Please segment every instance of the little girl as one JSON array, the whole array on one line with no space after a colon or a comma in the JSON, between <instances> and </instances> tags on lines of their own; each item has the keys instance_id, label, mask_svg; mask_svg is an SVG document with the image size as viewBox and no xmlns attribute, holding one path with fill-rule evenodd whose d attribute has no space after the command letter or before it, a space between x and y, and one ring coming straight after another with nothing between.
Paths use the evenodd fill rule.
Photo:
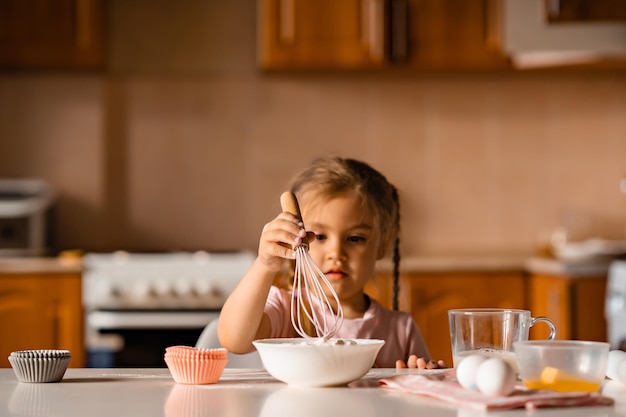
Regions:
<instances>
[{"instance_id":1,"label":"little girl","mask_svg":"<svg viewBox=\"0 0 626 417\"><path fill-rule=\"evenodd\" d=\"M382 339L386 342L377 356L375 367L387 367L437 368L445 366L443 362L428 361L429 353L417 325L408 313L397 311L397 298L399 274L399 203L397 190L384 176L364 162L336 157L327 157L316 160L292 181L291 191L298 197L303 222L309 233L293 214L284 211L265 225L261 235L257 258L223 306L219 319L218 334L221 345L233 353L247 353L255 350L251 341L264 338L298 337L291 321L291 296L289 290L272 285L286 260L296 258L293 248L304 242L309 242L309 254L328 278L339 298L344 315L343 325L333 337ZM377 301L364 294L364 285L375 276L375 262L383 257L393 241L394 279L394 311L383 308Z\"/></svg>"}]
</instances>

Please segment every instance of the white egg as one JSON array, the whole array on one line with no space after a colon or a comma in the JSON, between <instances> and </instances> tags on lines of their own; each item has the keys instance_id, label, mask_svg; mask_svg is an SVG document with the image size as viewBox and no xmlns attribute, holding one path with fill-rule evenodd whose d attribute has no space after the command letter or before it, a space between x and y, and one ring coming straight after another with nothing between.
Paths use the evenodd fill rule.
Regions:
<instances>
[{"instance_id":1,"label":"white egg","mask_svg":"<svg viewBox=\"0 0 626 417\"><path fill-rule=\"evenodd\" d=\"M476 354L465 357L459 364L456 369L456 376L457 380L461 386L467 389L473 390L477 389L476 381L477 371L479 367L488 357Z\"/></svg>"},{"instance_id":2,"label":"white egg","mask_svg":"<svg viewBox=\"0 0 626 417\"><path fill-rule=\"evenodd\" d=\"M502 359L493 357L483 361L478 368L476 375L476 383L478 390L484 394L492 396L508 396L514 389L516 378L515 372L511 365Z\"/></svg>"}]
</instances>

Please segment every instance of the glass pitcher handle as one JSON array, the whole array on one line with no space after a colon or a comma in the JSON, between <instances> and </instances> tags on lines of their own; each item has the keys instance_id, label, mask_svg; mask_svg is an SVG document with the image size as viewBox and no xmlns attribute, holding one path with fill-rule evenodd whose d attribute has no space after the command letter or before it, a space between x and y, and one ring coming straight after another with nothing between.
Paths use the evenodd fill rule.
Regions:
<instances>
[{"instance_id":1,"label":"glass pitcher handle","mask_svg":"<svg viewBox=\"0 0 626 417\"><path fill-rule=\"evenodd\" d=\"M548 318L544 316L539 316L537 317L532 319L531 323L531 327L535 325L535 324L539 322L543 322L547 324L548 325L550 329L550 333L547 339L551 340L555 339L556 333L556 328L553 322Z\"/></svg>"}]
</instances>

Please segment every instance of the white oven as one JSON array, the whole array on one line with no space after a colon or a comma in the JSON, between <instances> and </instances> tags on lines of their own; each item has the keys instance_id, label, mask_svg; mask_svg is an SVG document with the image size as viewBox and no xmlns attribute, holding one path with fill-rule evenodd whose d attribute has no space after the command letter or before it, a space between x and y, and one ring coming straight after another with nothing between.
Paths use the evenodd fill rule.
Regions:
<instances>
[{"instance_id":1,"label":"white oven","mask_svg":"<svg viewBox=\"0 0 626 417\"><path fill-rule=\"evenodd\" d=\"M217 317L227 297L253 262L255 255L250 252L220 253L195 252L173 253L138 253L116 252L109 254L88 254L84 257L85 271L83 281L83 303L85 311L85 329L88 367L162 367L165 348L174 345L194 345L204 328Z\"/></svg>"}]
</instances>

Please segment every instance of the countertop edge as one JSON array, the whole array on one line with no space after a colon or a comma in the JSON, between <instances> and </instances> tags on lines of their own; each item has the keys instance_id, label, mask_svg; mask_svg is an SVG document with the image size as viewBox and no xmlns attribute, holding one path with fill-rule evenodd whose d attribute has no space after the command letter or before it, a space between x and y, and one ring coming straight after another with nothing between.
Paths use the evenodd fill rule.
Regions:
<instances>
[{"instance_id":1,"label":"countertop edge","mask_svg":"<svg viewBox=\"0 0 626 417\"><path fill-rule=\"evenodd\" d=\"M5 274L36 274L69 273L83 273L83 266L80 260L48 257L35 257L33 258L0 258L0 273Z\"/></svg>"},{"instance_id":2,"label":"countertop edge","mask_svg":"<svg viewBox=\"0 0 626 417\"><path fill-rule=\"evenodd\" d=\"M605 276L609 270L610 262L581 263L566 263L556 259L538 257L527 254L514 254L512 255L504 255L422 256L412 256L401 258L400 269L402 273L439 272L488 272L492 271L499 272L507 271L512 272L543 274L572 277ZM0 274L35 274L82 273L84 268L80 258L47 257L35 257L31 258L0 258ZM388 257L377 262L377 271L387 273L392 270L392 261Z\"/></svg>"}]
</instances>

